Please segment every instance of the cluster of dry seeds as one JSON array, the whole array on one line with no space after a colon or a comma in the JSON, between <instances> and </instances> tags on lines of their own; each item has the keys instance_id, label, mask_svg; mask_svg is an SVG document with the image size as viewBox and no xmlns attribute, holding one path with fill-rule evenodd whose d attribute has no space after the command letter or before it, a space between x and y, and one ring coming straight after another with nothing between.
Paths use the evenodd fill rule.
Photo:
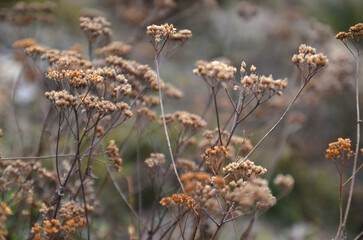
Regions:
<instances>
[{"instance_id":1,"label":"cluster of dry seeds","mask_svg":"<svg viewBox=\"0 0 363 240\"><path fill-rule=\"evenodd\" d=\"M294 179L291 175L287 174L288 175L279 174L275 177L274 182L275 185L280 187L286 191L292 189L294 185Z\"/></svg>"},{"instance_id":2,"label":"cluster of dry seeds","mask_svg":"<svg viewBox=\"0 0 363 240\"><path fill-rule=\"evenodd\" d=\"M131 50L131 46L120 41L115 41L117 42L112 42L105 46L101 48L96 49L96 55L101 56L123 56L130 52Z\"/></svg>"},{"instance_id":3,"label":"cluster of dry seeds","mask_svg":"<svg viewBox=\"0 0 363 240\"><path fill-rule=\"evenodd\" d=\"M110 160L112 163L113 168L115 168L119 173L122 169L121 165L122 163L122 158L119 157L119 150L117 146L116 145L114 140L110 140L106 149L106 153L110 159Z\"/></svg>"},{"instance_id":4,"label":"cluster of dry seeds","mask_svg":"<svg viewBox=\"0 0 363 240\"><path fill-rule=\"evenodd\" d=\"M151 153L149 159L148 157L145 161L146 166L150 168L160 167L160 166L164 165L166 161L165 160L165 155L161 153Z\"/></svg>"},{"instance_id":5,"label":"cluster of dry seeds","mask_svg":"<svg viewBox=\"0 0 363 240\"><path fill-rule=\"evenodd\" d=\"M150 38L158 43L162 41L165 41L169 39L174 35L176 30L172 24L165 23L164 25L152 25L147 27L147 34Z\"/></svg>"},{"instance_id":6,"label":"cluster of dry seeds","mask_svg":"<svg viewBox=\"0 0 363 240\"><path fill-rule=\"evenodd\" d=\"M195 200L191 197L185 194L181 193L177 194L173 194L172 197L164 197L160 202L160 204L164 206L168 206L172 204L175 204L181 207L187 207L187 208L191 207L195 205Z\"/></svg>"},{"instance_id":7,"label":"cluster of dry seeds","mask_svg":"<svg viewBox=\"0 0 363 240\"><path fill-rule=\"evenodd\" d=\"M206 77L212 80L215 79L221 82L228 82L234 79L234 76L237 71L237 69L236 68L225 63L220 61L215 61L209 62L200 60L196 62L197 69L196 67L193 71L194 74L204 77Z\"/></svg>"},{"instance_id":8,"label":"cluster of dry seeds","mask_svg":"<svg viewBox=\"0 0 363 240\"><path fill-rule=\"evenodd\" d=\"M330 159L337 159L341 158L344 159L348 159L352 156L353 152L352 150L351 152L351 140L348 138L344 139L342 138L338 138L338 141L329 144L329 148L326 151L326 153L325 158Z\"/></svg>"},{"instance_id":9,"label":"cluster of dry seeds","mask_svg":"<svg viewBox=\"0 0 363 240\"><path fill-rule=\"evenodd\" d=\"M247 210L253 208L257 210L266 210L272 207L276 202L276 198L271 194L271 190L269 189L267 180L259 178L257 178L250 181L245 181L241 179L236 182L234 181L230 182L230 185L234 190L226 196L226 200L236 203L243 209L241 210Z\"/></svg>"},{"instance_id":10,"label":"cluster of dry seeds","mask_svg":"<svg viewBox=\"0 0 363 240\"><path fill-rule=\"evenodd\" d=\"M219 174L219 173L222 168L229 150L229 147L219 146L214 146L214 148L208 148L205 152L201 157L205 160L207 165L211 168L214 174Z\"/></svg>"},{"instance_id":11,"label":"cluster of dry seeds","mask_svg":"<svg viewBox=\"0 0 363 240\"><path fill-rule=\"evenodd\" d=\"M237 181L241 179L244 181L250 181L256 178L258 178L264 175L267 171L267 169L260 166L256 166L252 161L248 160L248 159L242 162L242 158L237 161L229 164L224 168L223 169L224 172L229 175L227 179L229 181L233 180Z\"/></svg>"},{"instance_id":12,"label":"cluster of dry seeds","mask_svg":"<svg viewBox=\"0 0 363 240\"><path fill-rule=\"evenodd\" d=\"M326 56L325 56L321 53L317 54L315 48L302 44L299 48L299 54L294 54L292 58L292 62L297 65L303 64L305 62L309 68L310 69L311 68L314 69L309 71L313 72L315 71L319 68L325 66L328 62L328 60Z\"/></svg>"},{"instance_id":13,"label":"cluster of dry seeds","mask_svg":"<svg viewBox=\"0 0 363 240\"><path fill-rule=\"evenodd\" d=\"M104 18L99 16L94 18L86 17L80 17L80 27L88 38L91 39L95 39L101 36L105 37L109 37L112 33L111 29L110 28L111 24Z\"/></svg>"},{"instance_id":14,"label":"cluster of dry seeds","mask_svg":"<svg viewBox=\"0 0 363 240\"><path fill-rule=\"evenodd\" d=\"M36 21L44 23L49 23L53 22L53 13L57 5L50 1L48 2L42 2L44 3L36 2L27 3L25 2L19 2L12 7L12 8L8 10L4 9L0 9L0 20L4 20L14 25L25 25L30 23Z\"/></svg>"},{"instance_id":15,"label":"cluster of dry seeds","mask_svg":"<svg viewBox=\"0 0 363 240\"><path fill-rule=\"evenodd\" d=\"M78 105L76 97L70 94L65 90L59 91L54 91L53 89L53 91L45 93L46 98L51 102L55 104L55 106L67 108L74 107Z\"/></svg>"},{"instance_id":16,"label":"cluster of dry seeds","mask_svg":"<svg viewBox=\"0 0 363 240\"><path fill-rule=\"evenodd\" d=\"M8 235L8 231L6 229L6 223L7 217L13 214L13 213L9 207L5 202L1 202L0 207L0 239L6 239L6 238Z\"/></svg>"},{"instance_id":17,"label":"cluster of dry seeds","mask_svg":"<svg viewBox=\"0 0 363 240\"><path fill-rule=\"evenodd\" d=\"M352 26L349 28L349 32L340 32L334 37L337 39L343 41L347 41L345 40L350 39L359 38L363 36L363 23L359 23Z\"/></svg>"}]
</instances>

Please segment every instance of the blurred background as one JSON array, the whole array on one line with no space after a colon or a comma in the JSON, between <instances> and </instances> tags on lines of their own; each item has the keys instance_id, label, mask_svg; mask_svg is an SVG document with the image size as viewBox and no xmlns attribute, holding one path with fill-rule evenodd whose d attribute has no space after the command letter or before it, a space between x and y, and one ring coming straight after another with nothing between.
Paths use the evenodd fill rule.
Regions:
<instances>
[{"instance_id":1,"label":"blurred background","mask_svg":"<svg viewBox=\"0 0 363 240\"><path fill-rule=\"evenodd\" d=\"M44 66L27 59L25 65L17 59L12 47L14 41L24 38L33 38L39 43L50 48L68 49L77 44L81 44L87 57L88 43L79 26L79 16L84 15L102 15L112 23L113 41L122 41L132 46L132 51L125 57L153 67L154 52L144 29L151 24L173 23L177 29L190 29L194 36L182 46L168 46L161 60L161 76L164 81L171 83L183 91L184 95L180 100L166 100L166 112L171 113L177 110L189 111L200 115L207 105L209 93L203 81L192 73L196 60L224 59L238 69L243 60L248 66L255 65L259 74L272 75L276 78L289 78L289 86L282 97L275 97L256 111L253 117L238 129L239 135L243 132L255 143L281 115L299 86L299 73L291 61L292 55L298 52L298 47L303 43L313 46L329 57L328 67L315 76L284 122L272 133L268 139L252 157L253 161L269 169L267 176L272 177L279 173L290 174L295 178L295 186L292 192L260 218L254 230L254 239L331 239L335 234L339 222L338 193L339 176L334 165L324 157L326 148L339 137L352 138L352 146L355 146L354 60L342 43L333 37L340 31L347 31L350 26L362 21L363 1L359 0L258 0L252 1L219 0L156 0L152 1L140 0L58 0L53 2L56 6L53 13L29 22L13 22L6 18L3 12L15 6L19 1L0 0L0 124L4 137L0 139L0 151L4 157L23 156L34 151L34 142L38 142L49 102L43 97L42 88ZM112 184L108 184L100 197L101 206L100 217L94 219L99 229L99 237L106 236L110 229L127 228L127 224L126 209ZM363 230L363 175L361 171L357 176L351 211L347 228L349 240ZM121 183L127 185L126 177L134 174L136 136L132 136L129 145L122 153L124 170L119 177ZM152 142L153 146L147 141L143 144L142 159L147 158L152 148L166 153L166 146L161 130ZM227 97L220 95L221 119L226 119L231 111ZM211 107L205 117L209 121L208 129L215 129L214 114ZM121 131L109 136L119 142L123 141L127 133ZM97 175L101 184L105 174L104 166L100 166ZM352 161L346 163L346 178L351 175ZM222 236L233 239L226 228ZM358 165L363 162L360 155Z\"/></svg>"}]
</instances>

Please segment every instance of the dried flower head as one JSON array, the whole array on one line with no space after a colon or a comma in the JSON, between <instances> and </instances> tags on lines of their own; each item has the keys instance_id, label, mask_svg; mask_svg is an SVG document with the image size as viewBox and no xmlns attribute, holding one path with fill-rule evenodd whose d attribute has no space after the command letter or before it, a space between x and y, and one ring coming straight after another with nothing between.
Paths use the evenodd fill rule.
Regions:
<instances>
[{"instance_id":1,"label":"dried flower head","mask_svg":"<svg viewBox=\"0 0 363 240\"><path fill-rule=\"evenodd\" d=\"M291 190L293 188L294 184L294 179L291 175L287 174L288 175L279 174L275 177L274 182L274 184L284 189L285 190Z\"/></svg>"},{"instance_id":2,"label":"dried flower head","mask_svg":"<svg viewBox=\"0 0 363 240\"><path fill-rule=\"evenodd\" d=\"M244 161L240 158L238 161L231 163L224 168L223 169L224 172L229 175L227 179L229 181L233 180L237 181L241 179L244 181L250 181L256 178L258 178L264 175L267 171L267 169L260 166L255 165L252 161L248 160L248 159Z\"/></svg>"},{"instance_id":3,"label":"dried flower head","mask_svg":"<svg viewBox=\"0 0 363 240\"><path fill-rule=\"evenodd\" d=\"M109 37L112 33L111 29L110 28L111 24L104 18L100 16L92 18L88 17L80 17L80 27L88 38L91 39L96 39L99 37Z\"/></svg>"},{"instance_id":4,"label":"dried flower head","mask_svg":"<svg viewBox=\"0 0 363 240\"><path fill-rule=\"evenodd\" d=\"M116 42L112 42L109 44L101 48L96 49L96 55L101 56L105 56L103 57L110 56L123 56L130 52L131 50L131 46L122 42L118 41Z\"/></svg>"},{"instance_id":5,"label":"dried flower head","mask_svg":"<svg viewBox=\"0 0 363 240\"><path fill-rule=\"evenodd\" d=\"M196 62L196 64L197 68L193 70L194 75L195 74L203 77L203 79L206 78L210 79L210 84L214 80L216 80L222 82L228 82L234 79L234 75L237 71L237 69L232 66L229 65L220 61L216 61L208 62L200 60Z\"/></svg>"},{"instance_id":6,"label":"dried flower head","mask_svg":"<svg viewBox=\"0 0 363 240\"><path fill-rule=\"evenodd\" d=\"M328 62L328 60L326 56L325 56L321 53L316 54L316 49L310 46L303 44L299 46L299 54L294 54L291 61L299 67L299 66L304 63L308 66L310 74L314 73L320 68L325 66Z\"/></svg>"},{"instance_id":7,"label":"dried flower head","mask_svg":"<svg viewBox=\"0 0 363 240\"><path fill-rule=\"evenodd\" d=\"M149 168L160 167L162 165L164 165L166 161L165 160L165 155L161 153L151 153L149 159L148 157L145 161L145 163Z\"/></svg>"},{"instance_id":8,"label":"dried flower head","mask_svg":"<svg viewBox=\"0 0 363 240\"><path fill-rule=\"evenodd\" d=\"M168 206L172 204L175 204L179 206L180 207L184 207L189 208L194 206L195 204L195 200L191 197L185 194L181 193L177 194L173 194L172 197L164 197L160 202L160 204L164 206Z\"/></svg>"},{"instance_id":9,"label":"dried flower head","mask_svg":"<svg viewBox=\"0 0 363 240\"><path fill-rule=\"evenodd\" d=\"M162 41L166 41L171 38L175 33L176 30L172 24L164 23L166 24L160 25L154 25L154 24L147 27L147 34L150 38L152 40L158 43Z\"/></svg>"},{"instance_id":10,"label":"dried flower head","mask_svg":"<svg viewBox=\"0 0 363 240\"><path fill-rule=\"evenodd\" d=\"M329 144L329 148L326 151L326 153L325 158L330 159L332 160L341 158L343 160L348 159L352 156L353 152L352 150L351 152L351 140L348 138L344 139L342 138L338 138L338 141Z\"/></svg>"},{"instance_id":11,"label":"dried flower head","mask_svg":"<svg viewBox=\"0 0 363 240\"><path fill-rule=\"evenodd\" d=\"M178 32L173 34L171 38L171 40L178 41L182 43L183 43L188 40L192 37L192 32L190 30L184 29Z\"/></svg>"},{"instance_id":12,"label":"dried flower head","mask_svg":"<svg viewBox=\"0 0 363 240\"><path fill-rule=\"evenodd\" d=\"M119 157L119 150L117 146L116 145L114 140L110 140L106 149L106 153L110 159L110 160L112 163L113 168L117 170L116 171L120 172L122 169L121 165L122 163L122 158Z\"/></svg>"}]
</instances>

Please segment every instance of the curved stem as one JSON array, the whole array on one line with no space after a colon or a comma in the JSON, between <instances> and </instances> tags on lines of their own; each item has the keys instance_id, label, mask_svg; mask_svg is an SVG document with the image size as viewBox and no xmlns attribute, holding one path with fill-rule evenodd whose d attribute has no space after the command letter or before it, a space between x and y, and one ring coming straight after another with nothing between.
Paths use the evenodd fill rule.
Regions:
<instances>
[{"instance_id":1,"label":"curved stem","mask_svg":"<svg viewBox=\"0 0 363 240\"><path fill-rule=\"evenodd\" d=\"M183 185L180 179L179 175L177 171L175 162L172 150L168 132L167 128L166 123L165 117L163 104L162 97L160 79L160 75L158 59L158 53L155 57L154 61L155 61L157 76L158 84L159 96L159 100L162 116L164 130L166 138L169 151L173 167L175 174L179 183L181 187L183 192L185 192L184 189Z\"/></svg>"}]
</instances>

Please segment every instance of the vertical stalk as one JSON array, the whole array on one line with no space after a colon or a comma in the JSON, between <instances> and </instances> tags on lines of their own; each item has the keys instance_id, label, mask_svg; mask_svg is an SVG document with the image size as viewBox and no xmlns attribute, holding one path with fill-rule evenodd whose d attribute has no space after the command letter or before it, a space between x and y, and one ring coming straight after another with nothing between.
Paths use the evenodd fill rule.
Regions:
<instances>
[{"instance_id":1,"label":"vertical stalk","mask_svg":"<svg viewBox=\"0 0 363 240\"><path fill-rule=\"evenodd\" d=\"M355 180L355 176L357 165L357 161L359 152L360 138L360 126L361 122L360 113L359 92L359 78L360 56L360 41L358 40L357 50L356 67L356 77L355 82L356 94L355 93L356 100L356 118L357 124L356 122L357 129L356 134L356 144L352 174L352 178L350 186L349 194L348 199L346 206L344 218L342 225L344 233L348 216L351 204L354 187Z\"/></svg>"},{"instance_id":2,"label":"vertical stalk","mask_svg":"<svg viewBox=\"0 0 363 240\"><path fill-rule=\"evenodd\" d=\"M183 192L185 192L184 189L183 185L180 179L179 175L177 171L175 162L172 150L168 132L167 128L166 123L165 117L163 104L162 97L160 79L160 73L159 69L158 56L159 55L158 53L155 57L154 61L155 61L157 75L159 95L159 100L162 116L164 130L166 137L168 147L169 151L173 166L174 171L179 183L181 187Z\"/></svg>"}]
</instances>

